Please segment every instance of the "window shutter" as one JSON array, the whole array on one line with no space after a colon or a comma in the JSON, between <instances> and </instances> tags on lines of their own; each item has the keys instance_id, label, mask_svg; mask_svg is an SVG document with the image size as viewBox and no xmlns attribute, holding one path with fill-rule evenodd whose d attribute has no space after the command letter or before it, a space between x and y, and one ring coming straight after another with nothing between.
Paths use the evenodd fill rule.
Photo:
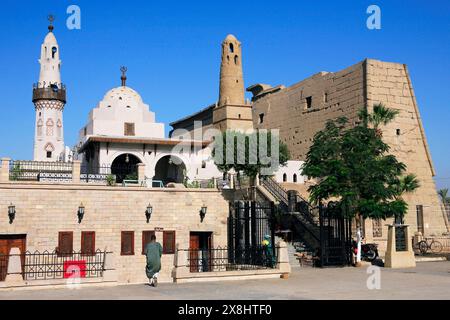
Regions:
<instances>
[{"instance_id":1,"label":"window shutter","mask_svg":"<svg viewBox=\"0 0 450 320\"><path fill-rule=\"evenodd\" d=\"M145 254L145 250L146 246L151 240L151 236L155 234L155 231L143 231L142 234L142 254Z\"/></svg>"},{"instance_id":2,"label":"window shutter","mask_svg":"<svg viewBox=\"0 0 450 320\"><path fill-rule=\"evenodd\" d=\"M58 243L58 253L63 254L71 254L73 251L73 232L59 232Z\"/></svg>"},{"instance_id":3,"label":"window shutter","mask_svg":"<svg viewBox=\"0 0 450 320\"><path fill-rule=\"evenodd\" d=\"M163 234L163 253L166 254L174 254L175 252L175 231L164 231Z\"/></svg>"},{"instance_id":4,"label":"window shutter","mask_svg":"<svg viewBox=\"0 0 450 320\"><path fill-rule=\"evenodd\" d=\"M373 226L373 237L382 237L382 224L381 219L374 219L372 220Z\"/></svg>"},{"instance_id":5,"label":"window shutter","mask_svg":"<svg viewBox=\"0 0 450 320\"><path fill-rule=\"evenodd\" d=\"M121 236L121 255L134 255L134 231L122 231Z\"/></svg>"},{"instance_id":6,"label":"window shutter","mask_svg":"<svg viewBox=\"0 0 450 320\"><path fill-rule=\"evenodd\" d=\"M135 124L133 123L124 123L124 135L127 136L134 136L135 134Z\"/></svg>"},{"instance_id":7,"label":"window shutter","mask_svg":"<svg viewBox=\"0 0 450 320\"><path fill-rule=\"evenodd\" d=\"M83 254L87 254L91 255L95 254L95 232L87 231L81 233L81 253Z\"/></svg>"}]
</instances>

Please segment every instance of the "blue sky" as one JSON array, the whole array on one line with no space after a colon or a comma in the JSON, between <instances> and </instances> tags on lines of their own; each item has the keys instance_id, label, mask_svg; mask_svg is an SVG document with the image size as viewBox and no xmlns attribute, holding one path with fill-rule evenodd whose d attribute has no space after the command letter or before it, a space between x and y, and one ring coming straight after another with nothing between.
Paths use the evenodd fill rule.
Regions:
<instances>
[{"instance_id":1,"label":"blue sky","mask_svg":"<svg viewBox=\"0 0 450 320\"><path fill-rule=\"evenodd\" d=\"M66 144L73 145L90 111L109 89L120 84L120 65L128 66L128 85L137 90L156 113L157 121L168 123L217 101L221 42L229 32L236 35L243 44L243 61L246 86L260 82L274 85L295 83L319 71L337 71L367 58L404 63L408 65L436 170L438 187L450 186L450 141L448 133L450 122L450 1L382 1L378 0L368 1L226 1L79 1L19 1L3 0L0 5L1 73L0 79L2 124L0 128L0 155L20 159L32 159L34 124L34 109L31 99L32 83L38 81L40 45L47 31L47 13L56 14L55 33L59 43L62 61L62 80L68 87L68 101L64 114L65 136ZM381 30L366 29L366 8L374 3L381 8ZM66 27L67 7L76 3L81 9L81 30L70 30Z\"/></svg>"}]
</instances>

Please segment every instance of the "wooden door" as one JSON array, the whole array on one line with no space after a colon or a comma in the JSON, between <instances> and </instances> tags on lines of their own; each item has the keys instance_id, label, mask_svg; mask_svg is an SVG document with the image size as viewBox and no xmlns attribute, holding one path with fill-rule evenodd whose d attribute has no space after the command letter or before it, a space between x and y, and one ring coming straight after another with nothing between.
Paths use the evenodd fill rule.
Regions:
<instances>
[{"instance_id":1,"label":"wooden door","mask_svg":"<svg viewBox=\"0 0 450 320\"><path fill-rule=\"evenodd\" d=\"M4 281L7 273L8 260L8 256L12 248L19 248L20 252L22 255L21 259L22 261L22 267L23 269L25 255L24 255L26 248L26 235L0 235L0 281Z\"/></svg>"},{"instance_id":2,"label":"wooden door","mask_svg":"<svg viewBox=\"0 0 450 320\"><path fill-rule=\"evenodd\" d=\"M200 238L198 234L190 234L189 258L190 260L190 272L198 272L199 270L199 252Z\"/></svg>"}]
</instances>

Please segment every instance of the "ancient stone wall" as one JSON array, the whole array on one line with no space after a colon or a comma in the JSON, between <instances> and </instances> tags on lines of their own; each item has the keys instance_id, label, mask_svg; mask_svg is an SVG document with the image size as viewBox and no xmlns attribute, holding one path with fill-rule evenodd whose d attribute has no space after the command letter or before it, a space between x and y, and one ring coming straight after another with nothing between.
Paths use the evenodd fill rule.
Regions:
<instances>
[{"instance_id":1,"label":"ancient stone wall","mask_svg":"<svg viewBox=\"0 0 450 320\"><path fill-rule=\"evenodd\" d=\"M439 203L433 178L434 172L414 94L406 66L402 64L383 62L369 59L341 71L333 73L321 72L294 85L265 93L264 91L253 97L253 123L255 128L279 129L281 138L287 145L294 160L304 160L311 145L315 133L323 128L327 120L345 116L349 119L349 125L355 125L358 121L358 111L366 106L370 111L374 103L382 102L388 107L401 111L394 121L383 129L383 137L391 146L391 152L408 166L408 172L416 174L422 186L414 193L404 196L410 207L405 222L412 225L412 232L418 230L417 221L416 206L423 205L425 234L439 234L447 230L445 219Z\"/></svg>"}]
</instances>

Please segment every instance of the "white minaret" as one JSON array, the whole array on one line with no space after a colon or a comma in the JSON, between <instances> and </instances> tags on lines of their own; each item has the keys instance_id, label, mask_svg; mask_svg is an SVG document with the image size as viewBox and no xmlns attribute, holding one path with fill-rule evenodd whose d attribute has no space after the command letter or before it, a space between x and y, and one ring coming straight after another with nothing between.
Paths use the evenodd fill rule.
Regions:
<instances>
[{"instance_id":1,"label":"white minaret","mask_svg":"<svg viewBox=\"0 0 450 320\"><path fill-rule=\"evenodd\" d=\"M41 47L41 53L39 61L40 65L40 71L39 82L33 86L33 101L36 113L34 147L34 161L59 161L63 159L64 151L63 120L63 111L66 100L66 93L65 86L61 83L60 72L61 62L59 52L59 47L53 32L53 16L49 16L50 24L48 28L48 32Z\"/></svg>"}]
</instances>

